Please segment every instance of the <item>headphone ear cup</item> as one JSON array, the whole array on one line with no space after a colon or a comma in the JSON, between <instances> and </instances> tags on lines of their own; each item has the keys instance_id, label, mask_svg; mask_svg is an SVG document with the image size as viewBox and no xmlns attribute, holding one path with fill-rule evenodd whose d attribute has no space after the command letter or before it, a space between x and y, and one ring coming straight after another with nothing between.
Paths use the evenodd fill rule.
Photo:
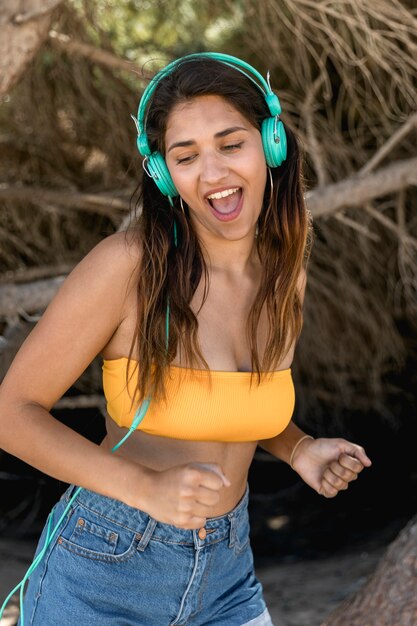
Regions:
<instances>
[{"instance_id":1,"label":"headphone ear cup","mask_svg":"<svg viewBox=\"0 0 417 626\"><path fill-rule=\"evenodd\" d=\"M164 158L161 153L155 152L147 158L146 166L146 170L149 175L154 181L156 185L163 195L167 196L176 197L178 193L172 179Z\"/></svg>"},{"instance_id":2,"label":"headphone ear cup","mask_svg":"<svg viewBox=\"0 0 417 626\"><path fill-rule=\"evenodd\" d=\"M263 120L261 132L263 147L267 164L268 166L273 167L280 166L287 156L287 140L284 125L280 120L276 123L276 117L270 117ZM276 134L274 131L276 127Z\"/></svg>"}]
</instances>

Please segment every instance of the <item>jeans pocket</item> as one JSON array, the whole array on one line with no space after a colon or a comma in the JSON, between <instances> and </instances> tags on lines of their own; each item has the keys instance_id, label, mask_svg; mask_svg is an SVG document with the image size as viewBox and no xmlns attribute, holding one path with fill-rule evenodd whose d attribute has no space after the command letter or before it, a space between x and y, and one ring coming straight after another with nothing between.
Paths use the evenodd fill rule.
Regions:
<instances>
[{"instance_id":1,"label":"jeans pocket","mask_svg":"<svg viewBox=\"0 0 417 626\"><path fill-rule=\"evenodd\" d=\"M140 534L125 528L108 519L81 507L77 507L73 513L72 520L58 540L58 545L67 550L82 557L107 562L123 562L128 560L136 553L138 544L141 538Z\"/></svg>"}]
</instances>

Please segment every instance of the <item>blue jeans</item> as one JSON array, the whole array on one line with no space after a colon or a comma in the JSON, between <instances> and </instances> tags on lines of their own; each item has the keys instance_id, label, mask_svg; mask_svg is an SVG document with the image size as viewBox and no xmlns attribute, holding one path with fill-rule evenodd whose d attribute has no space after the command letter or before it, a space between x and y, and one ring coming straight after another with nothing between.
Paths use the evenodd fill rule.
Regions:
<instances>
[{"instance_id":1,"label":"blue jeans","mask_svg":"<svg viewBox=\"0 0 417 626\"><path fill-rule=\"evenodd\" d=\"M24 626L210 626L273 626L263 598L262 588L254 573L252 553L249 540L248 493L247 487L244 496L234 509L225 515L208 519L203 530L186 530L158 522L142 511L88 490L82 490L73 503L39 567L31 574L24 602ZM54 524L60 518L75 488L71 485L54 508ZM37 554L45 541L46 526L39 541Z\"/></svg>"}]
</instances>

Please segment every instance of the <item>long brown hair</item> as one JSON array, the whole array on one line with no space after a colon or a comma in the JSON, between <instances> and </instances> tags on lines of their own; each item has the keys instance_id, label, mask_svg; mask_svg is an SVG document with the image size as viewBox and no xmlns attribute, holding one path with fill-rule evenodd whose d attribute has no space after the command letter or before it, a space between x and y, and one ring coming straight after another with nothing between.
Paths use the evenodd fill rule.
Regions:
<instances>
[{"instance_id":1,"label":"long brown hair","mask_svg":"<svg viewBox=\"0 0 417 626\"><path fill-rule=\"evenodd\" d=\"M137 279L137 326L129 356L138 360L138 393L140 401L146 396L159 397L164 395L164 377L179 348L187 365L208 368L200 347L198 337L198 320L190 305L199 283L203 279L205 297L209 288L209 275L199 241L177 198L172 205L159 191L152 180L144 175L140 203L143 208L132 231L143 253ZM262 276L259 289L247 320L247 334L251 352L252 369L260 381L263 374L276 369L294 339L298 339L302 326L302 308L296 284L302 268L307 265L311 240L311 224L304 204L299 141L287 125L287 158L281 166L271 169L273 192L267 180L262 210L258 222L257 249L262 266ZM235 69L213 59L202 57L181 61L172 72L160 80L148 107L146 122L146 130L151 148L164 154L164 140L168 116L176 105L203 95L217 95L223 97L255 127L260 130L263 119L270 115L262 93L250 80ZM265 305L267 313L268 325L266 348L262 357L258 352L256 336L261 313ZM167 310L169 310L169 328L167 322Z\"/></svg>"}]
</instances>

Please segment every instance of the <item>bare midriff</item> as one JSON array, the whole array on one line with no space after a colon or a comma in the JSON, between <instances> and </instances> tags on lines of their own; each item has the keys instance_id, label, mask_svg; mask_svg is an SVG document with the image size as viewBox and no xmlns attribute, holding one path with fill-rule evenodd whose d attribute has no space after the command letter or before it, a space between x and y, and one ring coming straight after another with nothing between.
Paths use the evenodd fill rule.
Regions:
<instances>
[{"instance_id":1,"label":"bare midriff","mask_svg":"<svg viewBox=\"0 0 417 626\"><path fill-rule=\"evenodd\" d=\"M192 463L218 463L231 483L231 487L225 487L219 491L220 499L217 505L213 508L210 517L215 517L225 514L234 508L244 494L249 468L258 442L200 442L186 441L152 435L136 430L123 445L114 453L156 471L162 471L172 467ZM100 444L110 451L126 433L126 429L121 428L108 416L106 420L107 435Z\"/></svg>"}]
</instances>

